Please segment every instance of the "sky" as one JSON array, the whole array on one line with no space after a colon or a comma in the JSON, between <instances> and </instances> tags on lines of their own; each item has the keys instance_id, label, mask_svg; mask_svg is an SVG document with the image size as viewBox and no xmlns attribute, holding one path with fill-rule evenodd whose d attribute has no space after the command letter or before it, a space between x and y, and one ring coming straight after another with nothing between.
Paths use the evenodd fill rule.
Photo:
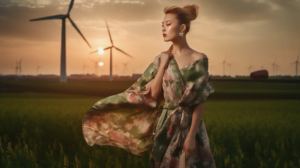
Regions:
<instances>
[{"instance_id":1,"label":"sky","mask_svg":"<svg viewBox=\"0 0 300 168\"><path fill-rule=\"evenodd\" d=\"M187 35L188 46L197 51L206 54L209 60L209 74L214 75L248 75L253 71L264 69L268 70L270 75L295 75L296 64L292 64L300 53L300 0L162 0L75 0L73 8L70 13L72 19L90 44L91 49L71 24L69 20L66 20L66 67L67 75L87 73L95 73L94 60L101 60L105 64L98 69L98 75L109 75L109 50L102 55L97 53L89 54L100 47L104 48L110 46L109 36L105 23L106 18L110 30L114 45L132 56L131 58L113 48L113 74L124 75L130 75L134 73L142 73L157 55L169 48L172 43L163 41L161 22L164 16L163 9L168 6L182 6L195 4L199 6L198 16L196 20L192 21L190 31ZM71 0L0 0L0 75L15 74L16 61L22 58L22 75L50 74L60 75L61 29L62 23L59 19L30 22L30 19L60 14L66 14ZM274 73L272 63L278 64L278 69ZM224 73L223 66L224 58L227 63L231 63L231 67L226 64ZM297 71L300 75L300 64ZM127 62L127 69L123 66ZM253 67L250 72L249 66Z\"/></svg>"}]
</instances>

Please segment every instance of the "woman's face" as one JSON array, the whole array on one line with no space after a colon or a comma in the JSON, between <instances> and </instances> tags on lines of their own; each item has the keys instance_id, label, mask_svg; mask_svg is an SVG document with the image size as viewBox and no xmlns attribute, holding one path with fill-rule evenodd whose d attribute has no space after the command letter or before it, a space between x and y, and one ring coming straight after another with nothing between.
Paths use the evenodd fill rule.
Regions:
<instances>
[{"instance_id":1,"label":"woman's face","mask_svg":"<svg viewBox=\"0 0 300 168\"><path fill-rule=\"evenodd\" d=\"M163 20L162 25L162 35L164 39L164 41L172 41L177 38L179 38L180 26L177 19L175 14L169 13L167 14L166 14Z\"/></svg>"}]
</instances>

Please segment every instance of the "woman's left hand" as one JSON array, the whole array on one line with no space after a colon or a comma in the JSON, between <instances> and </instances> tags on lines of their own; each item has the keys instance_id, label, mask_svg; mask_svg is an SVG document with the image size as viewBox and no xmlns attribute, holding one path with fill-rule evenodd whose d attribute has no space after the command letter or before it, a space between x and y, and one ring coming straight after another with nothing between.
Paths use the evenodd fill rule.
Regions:
<instances>
[{"instance_id":1,"label":"woman's left hand","mask_svg":"<svg viewBox=\"0 0 300 168\"><path fill-rule=\"evenodd\" d=\"M188 136L185 140L185 141L183 145L183 149L186 155L186 158L190 158L188 157L192 156L193 153L195 148L195 138L191 138Z\"/></svg>"}]
</instances>

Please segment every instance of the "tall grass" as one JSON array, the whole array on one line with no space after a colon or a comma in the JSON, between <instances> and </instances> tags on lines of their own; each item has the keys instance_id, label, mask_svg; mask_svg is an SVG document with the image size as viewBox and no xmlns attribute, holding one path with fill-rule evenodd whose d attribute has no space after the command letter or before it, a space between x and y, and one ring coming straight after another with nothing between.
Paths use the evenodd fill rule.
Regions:
<instances>
[{"instance_id":1,"label":"tall grass","mask_svg":"<svg viewBox=\"0 0 300 168\"><path fill-rule=\"evenodd\" d=\"M113 147L95 145L91 147L87 145L83 138L81 123L84 114L100 97L79 97L52 95L31 95L27 96L15 94L12 96L0 96L0 168L31 167L60 168L94 168L98 167L105 168L129 168L150 167L150 162L149 153L141 157L129 153L121 149ZM293 168L300 167L300 126L299 122L300 114L299 100L282 100L258 101L254 100L248 101L208 101L205 104L205 109L203 115L215 161L218 168Z\"/></svg>"}]
</instances>

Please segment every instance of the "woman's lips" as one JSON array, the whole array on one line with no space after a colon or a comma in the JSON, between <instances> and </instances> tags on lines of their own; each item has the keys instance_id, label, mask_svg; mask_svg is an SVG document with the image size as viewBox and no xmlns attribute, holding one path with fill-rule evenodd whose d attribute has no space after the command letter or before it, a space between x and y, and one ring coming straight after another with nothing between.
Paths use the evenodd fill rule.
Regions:
<instances>
[{"instance_id":1,"label":"woman's lips","mask_svg":"<svg viewBox=\"0 0 300 168\"><path fill-rule=\"evenodd\" d=\"M164 34L162 35L165 37L168 35Z\"/></svg>"}]
</instances>

